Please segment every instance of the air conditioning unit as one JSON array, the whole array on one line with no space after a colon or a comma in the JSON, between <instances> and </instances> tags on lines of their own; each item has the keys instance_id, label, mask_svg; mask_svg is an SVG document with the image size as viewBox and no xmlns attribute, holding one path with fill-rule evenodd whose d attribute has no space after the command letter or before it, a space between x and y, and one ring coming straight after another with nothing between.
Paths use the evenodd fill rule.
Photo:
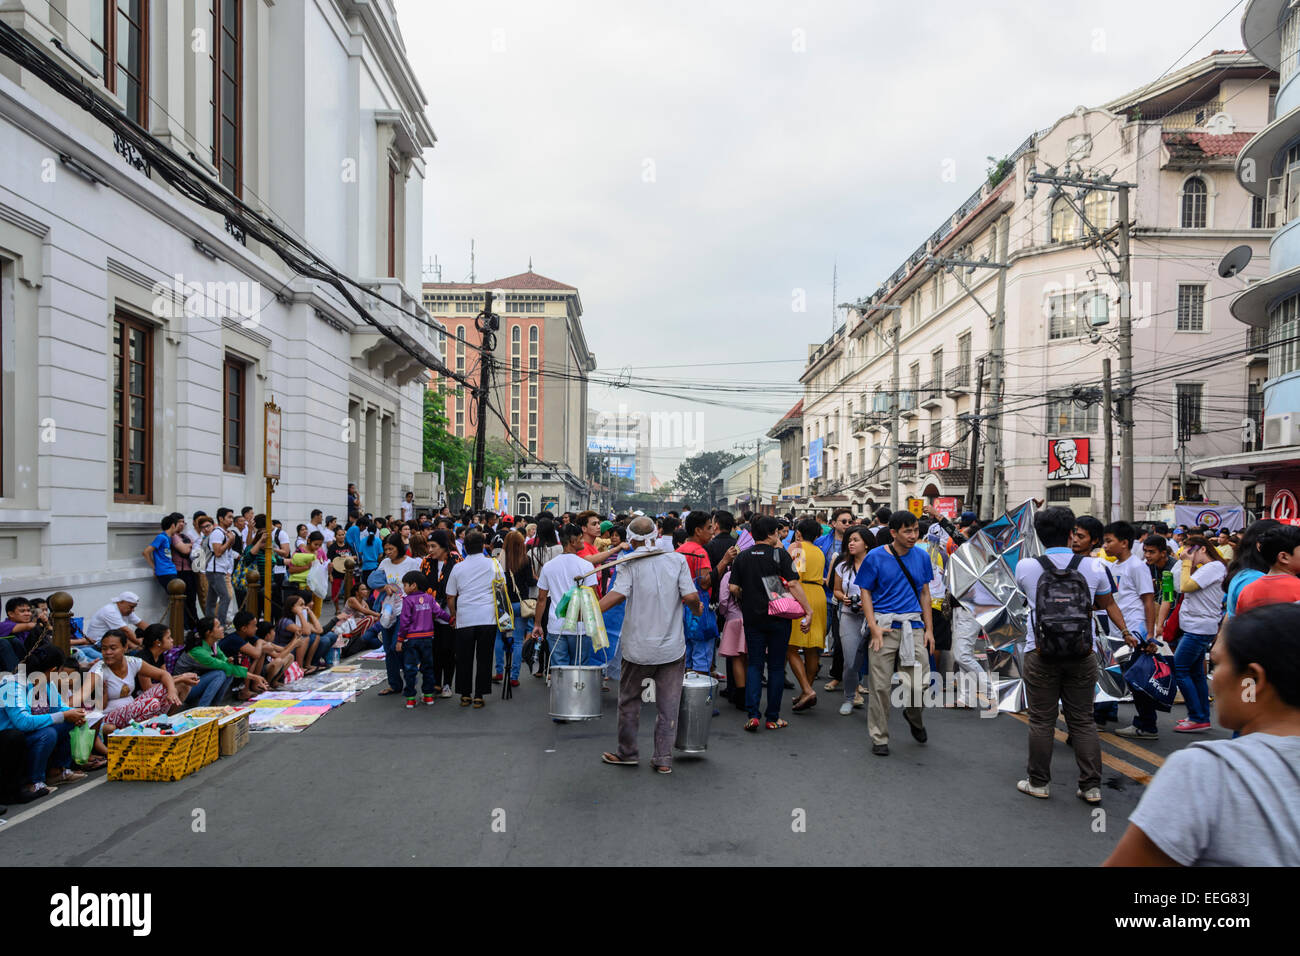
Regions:
<instances>
[{"instance_id":1,"label":"air conditioning unit","mask_svg":"<svg viewBox=\"0 0 1300 956\"><path fill-rule=\"evenodd\" d=\"M1300 444L1300 413L1290 412L1265 417L1264 421L1263 442L1263 448L1267 449L1290 446Z\"/></svg>"}]
</instances>

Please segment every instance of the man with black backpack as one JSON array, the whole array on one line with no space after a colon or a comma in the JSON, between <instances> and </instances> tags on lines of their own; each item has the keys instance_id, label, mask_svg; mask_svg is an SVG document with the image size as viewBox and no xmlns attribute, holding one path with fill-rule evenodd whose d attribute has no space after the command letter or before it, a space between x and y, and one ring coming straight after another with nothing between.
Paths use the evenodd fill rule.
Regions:
<instances>
[{"instance_id":1,"label":"man with black backpack","mask_svg":"<svg viewBox=\"0 0 1300 956\"><path fill-rule=\"evenodd\" d=\"M1046 554L1036 559L1022 558L1016 566L1016 582L1029 601L1029 623L1022 676L1029 704L1028 778L1018 782L1019 791L1043 799L1048 797L1058 707L1063 712L1079 769L1078 797L1091 805L1099 804L1102 767L1100 742L1092 710L1098 671L1093 641L1092 610L1104 610L1120 633L1129 633L1114 600L1109 578L1097 559L1073 553L1068 543L1076 520L1069 508L1051 507L1036 514L1033 525Z\"/></svg>"}]
</instances>

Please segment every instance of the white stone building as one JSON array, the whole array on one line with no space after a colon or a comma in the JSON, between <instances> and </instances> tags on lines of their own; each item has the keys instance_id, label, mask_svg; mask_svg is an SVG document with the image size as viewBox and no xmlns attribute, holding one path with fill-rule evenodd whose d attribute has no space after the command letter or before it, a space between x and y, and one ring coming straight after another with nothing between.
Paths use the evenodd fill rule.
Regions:
<instances>
[{"instance_id":1,"label":"white stone building","mask_svg":"<svg viewBox=\"0 0 1300 956\"><path fill-rule=\"evenodd\" d=\"M1227 300L1269 269L1269 213L1263 198L1253 197L1237 182L1233 165L1243 144L1270 122L1278 74L1247 53L1219 51L1099 108L1080 108L1033 135L1009 156L1003 176L982 186L869 297L869 304L824 342L809 346L802 411L802 493L821 503L843 498L857 506L890 501L890 401L896 389L901 410L898 496L968 498L970 416L974 413L978 361L985 356L981 413L989 412L992 362L991 313L996 313L998 269L936 268L931 257L998 262L997 231L1008 236L999 447L981 435L977 499L991 458L992 500L977 502L982 515L1032 496L1102 515L1106 481L1112 481L1115 512L1121 501L1119 468L1133 471L1135 518L1144 519L1181 494L1206 496L1225 503L1256 503L1251 484L1181 473L1187 462L1242 449L1243 421L1259 417L1267 359L1264 336L1246 332L1228 313ZM1134 401L1134 457L1122 462L1119 425L1114 428L1114 458L1105 460L1102 361L1111 358L1113 383L1120 384L1117 342L1119 287L1111 276L1116 260L1099 252L1078 212L1114 239L1118 212L1115 192L1069 190L1068 197L1029 182L1031 171L1064 170L1067 166L1135 184L1130 194ZM1049 468L1049 447L1064 438L1087 443L1086 472ZM1216 270L1223 255L1238 245L1249 246L1254 258L1240 275L1223 279ZM1173 413L1181 397L1191 410L1193 434L1180 455ZM894 315L901 324L898 382L892 376ZM947 468L929 469L934 452L948 452Z\"/></svg>"},{"instance_id":2,"label":"white stone building","mask_svg":"<svg viewBox=\"0 0 1300 956\"><path fill-rule=\"evenodd\" d=\"M378 334L329 285L297 275L272 251L173 187L119 134L10 58L0 55L0 350L3 360L3 459L0 465L0 593L46 594L67 589L85 615L125 586L141 593L144 619L157 620L164 598L141 554L166 512L265 506L263 403L274 397L283 414L283 466L272 512L290 528L317 507L343 517L347 483L357 481L367 511L392 512L420 466L422 395L428 365L439 358L437 328L422 311L419 294L424 152L436 142L389 0L176 0L142 3L17 0L0 7L0 21L176 155L306 244L316 256L404 311L357 291L381 323L401 330L406 350Z\"/></svg>"}]
</instances>

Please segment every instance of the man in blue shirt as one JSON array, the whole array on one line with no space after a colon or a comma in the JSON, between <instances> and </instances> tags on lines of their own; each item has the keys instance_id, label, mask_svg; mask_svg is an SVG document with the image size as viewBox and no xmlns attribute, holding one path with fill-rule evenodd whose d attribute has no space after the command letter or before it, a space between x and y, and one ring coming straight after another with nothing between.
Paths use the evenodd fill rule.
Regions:
<instances>
[{"instance_id":1,"label":"man in blue shirt","mask_svg":"<svg viewBox=\"0 0 1300 956\"><path fill-rule=\"evenodd\" d=\"M914 548L918 537L918 520L908 510L891 513L888 526L892 542L868 552L855 580L862 592L863 615L870 634L868 725L874 755L888 756L888 723L892 674L901 674L903 699L911 704L902 708L913 738L921 744L929 738L922 722L921 695L925 682L929 653L934 650L932 608L929 584L933 573L930 556L923 550Z\"/></svg>"}]
</instances>

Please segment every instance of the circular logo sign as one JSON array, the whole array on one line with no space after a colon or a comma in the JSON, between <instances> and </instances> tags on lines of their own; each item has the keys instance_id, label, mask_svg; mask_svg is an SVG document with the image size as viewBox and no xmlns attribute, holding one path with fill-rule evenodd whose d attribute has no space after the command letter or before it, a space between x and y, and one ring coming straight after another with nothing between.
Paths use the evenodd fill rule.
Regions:
<instances>
[{"instance_id":1,"label":"circular logo sign","mask_svg":"<svg viewBox=\"0 0 1300 956\"><path fill-rule=\"evenodd\" d=\"M1272 500L1270 515L1275 519L1284 521L1296 518L1299 510L1296 495L1290 490L1282 489L1275 494Z\"/></svg>"},{"instance_id":2,"label":"circular logo sign","mask_svg":"<svg viewBox=\"0 0 1300 956\"><path fill-rule=\"evenodd\" d=\"M1199 513L1196 518L1196 523L1211 529L1216 528L1220 524L1221 518L1217 511L1211 509L1207 509Z\"/></svg>"}]
</instances>

